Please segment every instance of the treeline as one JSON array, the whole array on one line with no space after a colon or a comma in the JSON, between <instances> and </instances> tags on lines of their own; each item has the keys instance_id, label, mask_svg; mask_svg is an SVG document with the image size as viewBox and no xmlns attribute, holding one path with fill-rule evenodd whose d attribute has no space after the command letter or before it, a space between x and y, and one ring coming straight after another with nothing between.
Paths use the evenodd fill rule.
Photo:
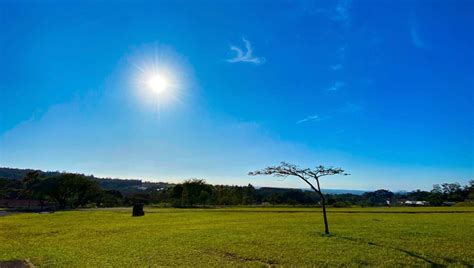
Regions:
<instances>
[{"instance_id":1,"label":"treeline","mask_svg":"<svg viewBox=\"0 0 474 268\"><path fill-rule=\"evenodd\" d=\"M161 182L148 182L137 179L126 179L106 178L102 178L96 177L92 175L88 175L80 174L82 176L94 181L98 182L101 187L105 190L117 190L125 194L133 193L138 190L145 189L158 189L168 187L174 185L169 183ZM52 171L45 171L30 169L24 169L12 168L0 167L0 179L15 180L21 180L25 178L28 174L33 172L37 172L39 177L43 178L57 177L63 174L65 174L68 172Z\"/></svg>"},{"instance_id":2,"label":"treeline","mask_svg":"<svg viewBox=\"0 0 474 268\"><path fill-rule=\"evenodd\" d=\"M82 174L64 173L60 173L54 176L46 176L38 171L30 171L22 180L0 178L0 199L17 200L35 200L39 201L40 205L47 207L53 206L60 209L83 207L92 205L105 207L112 206L121 205L124 198L120 191L114 190L103 190L99 183Z\"/></svg>"},{"instance_id":3,"label":"treeline","mask_svg":"<svg viewBox=\"0 0 474 268\"><path fill-rule=\"evenodd\" d=\"M468 185L462 186L458 183L451 183L435 184L431 191L425 191L419 190L403 193L395 193L383 189L371 192L366 192L358 198L345 201L343 196L338 196L332 197L332 202L347 202L363 206L400 205L415 205L414 203L408 201L422 201L419 204L434 206L451 205L455 203L464 202L474 203L474 180L471 180Z\"/></svg>"},{"instance_id":4,"label":"treeline","mask_svg":"<svg viewBox=\"0 0 474 268\"><path fill-rule=\"evenodd\" d=\"M187 207L213 205L259 205L263 204L276 205L318 205L321 201L318 195L313 191L297 189L267 188L263 188L255 189L252 185L244 186L227 186L219 185L215 186L206 184L204 180L193 179L177 185L173 187L143 195L143 203L158 203L169 204L176 207ZM395 193L383 189L371 192L366 192L361 195L349 194L325 194L328 205L336 207L363 206L389 206L404 205L406 201L425 201L425 205L439 206L444 205L449 205L456 202L474 202L474 181L470 181L469 184L463 187L458 183L447 183L440 185L434 185L432 191L423 191L419 190L406 193Z\"/></svg>"},{"instance_id":5,"label":"treeline","mask_svg":"<svg viewBox=\"0 0 474 268\"><path fill-rule=\"evenodd\" d=\"M203 180L193 179L176 185L149 183L137 183L132 180L134 187L129 187L130 181L124 180L122 184L116 180L106 180L103 187L96 178L80 174L66 173L59 173L49 176L39 171L29 171L22 180L0 178L0 200L36 200L43 206L52 206L58 209L84 207L104 207L127 206L135 203L158 204L165 206L182 207L222 206L241 205L289 205L312 206L318 205L321 201L318 195L311 190L272 188L267 187L256 188L251 185L245 186L210 185ZM470 181L469 185L463 186L457 183L447 183L439 185L435 185L431 191L416 191L405 193L396 193L386 190L379 190L358 195L354 194L325 194L328 205L336 207L361 206L378 206L412 204L405 201L423 201L422 205L431 205L435 206L452 204L454 202L474 202L474 181Z\"/></svg>"},{"instance_id":6,"label":"treeline","mask_svg":"<svg viewBox=\"0 0 474 268\"><path fill-rule=\"evenodd\" d=\"M40 207L59 208L59 209L85 207L111 207L131 205L141 199L141 194L144 190L151 191L155 191L164 187L169 187L171 184L161 183L151 183L138 180L100 179L94 177L81 174L54 172L44 172L36 170L32 170L27 173L23 179L14 179L0 178L0 200L8 200L11 205L12 200L31 200L38 201Z\"/></svg>"}]
</instances>

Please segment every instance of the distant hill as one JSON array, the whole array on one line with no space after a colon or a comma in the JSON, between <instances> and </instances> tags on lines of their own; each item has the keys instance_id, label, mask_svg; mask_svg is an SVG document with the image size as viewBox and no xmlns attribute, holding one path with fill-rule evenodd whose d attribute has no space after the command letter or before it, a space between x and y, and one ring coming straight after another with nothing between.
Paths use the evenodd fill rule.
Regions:
<instances>
[{"instance_id":1,"label":"distant hill","mask_svg":"<svg viewBox=\"0 0 474 268\"><path fill-rule=\"evenodd\" d=\"M124 192L132 192L156 188L156 189L169 187L175 184L163 182L148 182L137 179L102 178L96 177L92 175L87 175L90 179L98 181L102 188L106 190L118 190ZM37 171L33 169L22 169L14 168L0 167L0 178L19 180L23 179L28 172ZM361 190L331 189L323 189L323 192L329 194L347 194L362 195L365 191ZM264 187L255 187L262 190L267 190L271 192L284 192L292 188ZM57 176L63 172L57 171L45 171L37 170L40 171L44 177ZM310 190L305 188L303 191Z\"/></svg>"},{"instance_id":2,"label":"distant hill","mask_svg":"<svg viewBox=\"0 0 474 268\"><path fill-rule=\"evenodd\" d=\"M342 189L322 189L323 192L329 194L348 194L361 195L369 191L360 190Z\"/></svg>"},{"instance_id":3,"label":"distant hill","mask_svg":"<svg viewBox=\"0 0 474 268\"><path fill-rule=\"evenodd\" d=\"M19 180L23 179L29 172L37 171L33 169L22 169L14 168L0 167L0 178L2 178L14 180ZM39 171L46 177L54 176L60 174L60 172L59 171L55 171L53 172L49 171L43 172L45 171L37 170Z\"/></svg>"},{"instance_id":4,"label":"distant hill","mask_svg":"<svg viewBox=\"0 0 474 268\"><path fill-rule=\"evenodd\" d=\"M89 178L96 181L100 184L103 189L108 190L118 190L124 192L132 192L139 191L156 188L156 189L168 187L174 185L169 183L163 182L151 182L143 181L139 179L129 179L107 178L99 178L92 175L85 175ZM50 177L59 175L65 172L53 171L46 171L30 169L20 169L16 168L0 167L0 178L3 178L13 180L20 180L24 178L28 173L34 171L38 171L45 177Z\"/></svg>"},{"instance_id":5,"label":"distant hill","mask_svg":"<svg viewBox=\"0 0 474 268\"><path fill-rule=\"evenodd\" d=\"M361 190L343 189L322 189L323 192L327 194L346 194L361 195L368 191ZM284 192L292 188L267 187L256 187L257 189L262 190L267 190L273 192ZM307 188L303 188L299 190L308 191L312 191L311 189Z\"/></svg>"}]
</instances>

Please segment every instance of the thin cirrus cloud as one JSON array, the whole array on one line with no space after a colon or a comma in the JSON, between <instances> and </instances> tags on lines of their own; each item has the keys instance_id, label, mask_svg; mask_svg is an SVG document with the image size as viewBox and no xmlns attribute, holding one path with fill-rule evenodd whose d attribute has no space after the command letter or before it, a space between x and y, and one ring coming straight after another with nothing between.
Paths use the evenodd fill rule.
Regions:
<instances>
[{"instance_id":1,"label":"thin cirrus cloud","mask_svg":"<svg viewBox=\"0 0 474 268\"><path fill-rule=\"evenodd\" d=\"M344 66L341 64L333 64L335 65L331 65L330 67L333 71L337 71L343 69Z\"/></svg>"},{"instance_id":2,"label":"thin cirrus cloud","mask_svg":"<svg viewBox=\"0 0 474 268\"><path fill-rule=\"evenodd\" d=\"M345 86L345 83L341 81L335 81L333 85L326 89L329 91L337 91L341 89L341 88Z\"/></svg>"},{"instance_id":3,"label":"thin cirrus cloud","mask_svg":"<svg viewBox=\"0 0 474 268\"><path fill-rule=\"evenodd\" d=\"M227 60L227 62L231 63L244 62L256 64L262 64L265 62L265 58L261 57L257 57L253 56L253 49L251 44L247 39L243 38L241 39L243 40L245 47L245 51L240 47L233 45L230 46L230 50L235 52L236 53L235 57Z\"/></svg>"},{"instance_id":4,"label":"thin cirrus cloud","mask_svg":"<svg viewBox=\"0 0 474 268\"><path fill-rule=\"evenodd\" d=\"M363 107L361 105L354 103L350 102L346 102L338 111L343 114L354 114L359 113L363 111Z\"/></svg>"},{"instance_id":5,"label":"thin cirrus cloud","mask_svg":"<svg viewBox=\"0 0 474 268\"><path fill-rule=\"evenodd\" d=\"M296 123L299 124L307 122L321 121L323 119L318 115L310 115L302 119L297 121Z\"/></svg>"},{"instance_id":6,"label":"thin cirrus cloud","mask_svg":"<svg viewBox=\"0 0 474 268\"><path fill-rule=\"evenodd\" d=\"M350 102L346 102L346 103L337 109L333 110L331 114L321 116L316 114L310 115L296 122L298 124L313 122L317 122L330 119L331 118L348 115L349 114L357 114L362 112L363 108L363 107L358 104L357 104ZM340 131L341 134L344 131Z\"/></svg>"},{"instance_id":7,"label":"thin cirrus cloud","mask_svg":"<svg viewBox=\"0 0 474 268\"><path fill-rule=\"evenodd\" d=\"M421 38L418 31L417 27L414 25L413 25L410 30L411 38L414 45L415 46L419 48L428 48L428 46Z\"/></svg>"},{"instance_id":8,"label":"thin cirrus cloud","mask_svg":"<svg viewBox=\"0 0 474 268\"><path fill-rule=\"evenodd\" d=\"M351 20L350 12L351 6L351 0L339 0L338 3L330 17L333 21L339 22L346 25L349 25Z\"/></svg>"},{"instance_id":9,"label":"thin cirrus cloud","mask_svg":"<svg viewBox=\"0 0 474 268\"><path fill-rule=\"evenodd\" d=\"M410 35L412 43L415 47L423 49L429 48L429 45L425 42L420 34L420 30L418 21L419 21L415 11L416 10L412 10L411 14L410 25Z\"/></svg>"},{"instance_id":10,"label":"thin cirrus cloud","mask_svg":"<svg viewBox=\"0 0 474 268\"><path fill-rule=\"evenodd\" d=\"M330 8L319 8L314 11L314 13L319 13L323 14L329 19L335 22L345 26L350 26L351 20L351 7L352 1L350 0L338 0L336 5ZM308 7L303 7L303 10L307 12L308 13L313 13L313 8L311 5L308 9Z\"/></svg>"}]
</instances>

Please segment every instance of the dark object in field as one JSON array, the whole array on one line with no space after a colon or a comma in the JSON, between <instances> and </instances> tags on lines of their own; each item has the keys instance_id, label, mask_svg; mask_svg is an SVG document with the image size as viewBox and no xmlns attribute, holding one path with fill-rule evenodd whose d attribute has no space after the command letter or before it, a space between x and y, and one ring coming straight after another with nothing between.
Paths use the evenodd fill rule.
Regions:
<instances>
[{"instance_id":1,"label":"dark object in field","mask_svg":"<svg viewBox=\"0 0 474 268\"><path fill-rule=\"evenodd\" d=\"M0 268L27 268L36 267L28 260L13 260L9 261L0 261Z\"/></svg>"},{"instance_id":2,"label":"dark object in field","mask_svg":"<svg viewBox=\"0 0 474 268\"><path fill-rule=\"evenodd\" d=\"M144 212L143 208L144 204L140 203L138 203L133 205L133 209L132 216L135 217L140 216L144 216Z\"/></svg>"}]
</instances>

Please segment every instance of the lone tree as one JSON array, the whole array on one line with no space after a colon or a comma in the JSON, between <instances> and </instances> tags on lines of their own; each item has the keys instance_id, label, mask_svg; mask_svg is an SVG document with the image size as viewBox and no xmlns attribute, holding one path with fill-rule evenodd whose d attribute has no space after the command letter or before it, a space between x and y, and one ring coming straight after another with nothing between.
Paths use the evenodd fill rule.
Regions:
<instances>
[{"instance_id":1,"label":"lone tree","mask_svg":"<svg viewBox=\"0 0 474 268\"><path fill-rule=\"evenodd\" d=\"M320 185L319 179L324 176L335 175L341 174L344 175L350 175L345 173L341 168L327 168L321 165L314 168L315 169L305 168L301 168L293 164L290 164L285 162L281 162L280 166L271 166L264 169L254 171L247 174L251 176L262 175L270 175L278 177L282 177L295 176L299 178L305 182L320 196L323 210L323 215L325 227L325 234L329 234L329 231L326 213L326 203L325 198L321 190ZM313 178L316 183L316 188L312 183Z\"/></svg>"}]
</instances>

